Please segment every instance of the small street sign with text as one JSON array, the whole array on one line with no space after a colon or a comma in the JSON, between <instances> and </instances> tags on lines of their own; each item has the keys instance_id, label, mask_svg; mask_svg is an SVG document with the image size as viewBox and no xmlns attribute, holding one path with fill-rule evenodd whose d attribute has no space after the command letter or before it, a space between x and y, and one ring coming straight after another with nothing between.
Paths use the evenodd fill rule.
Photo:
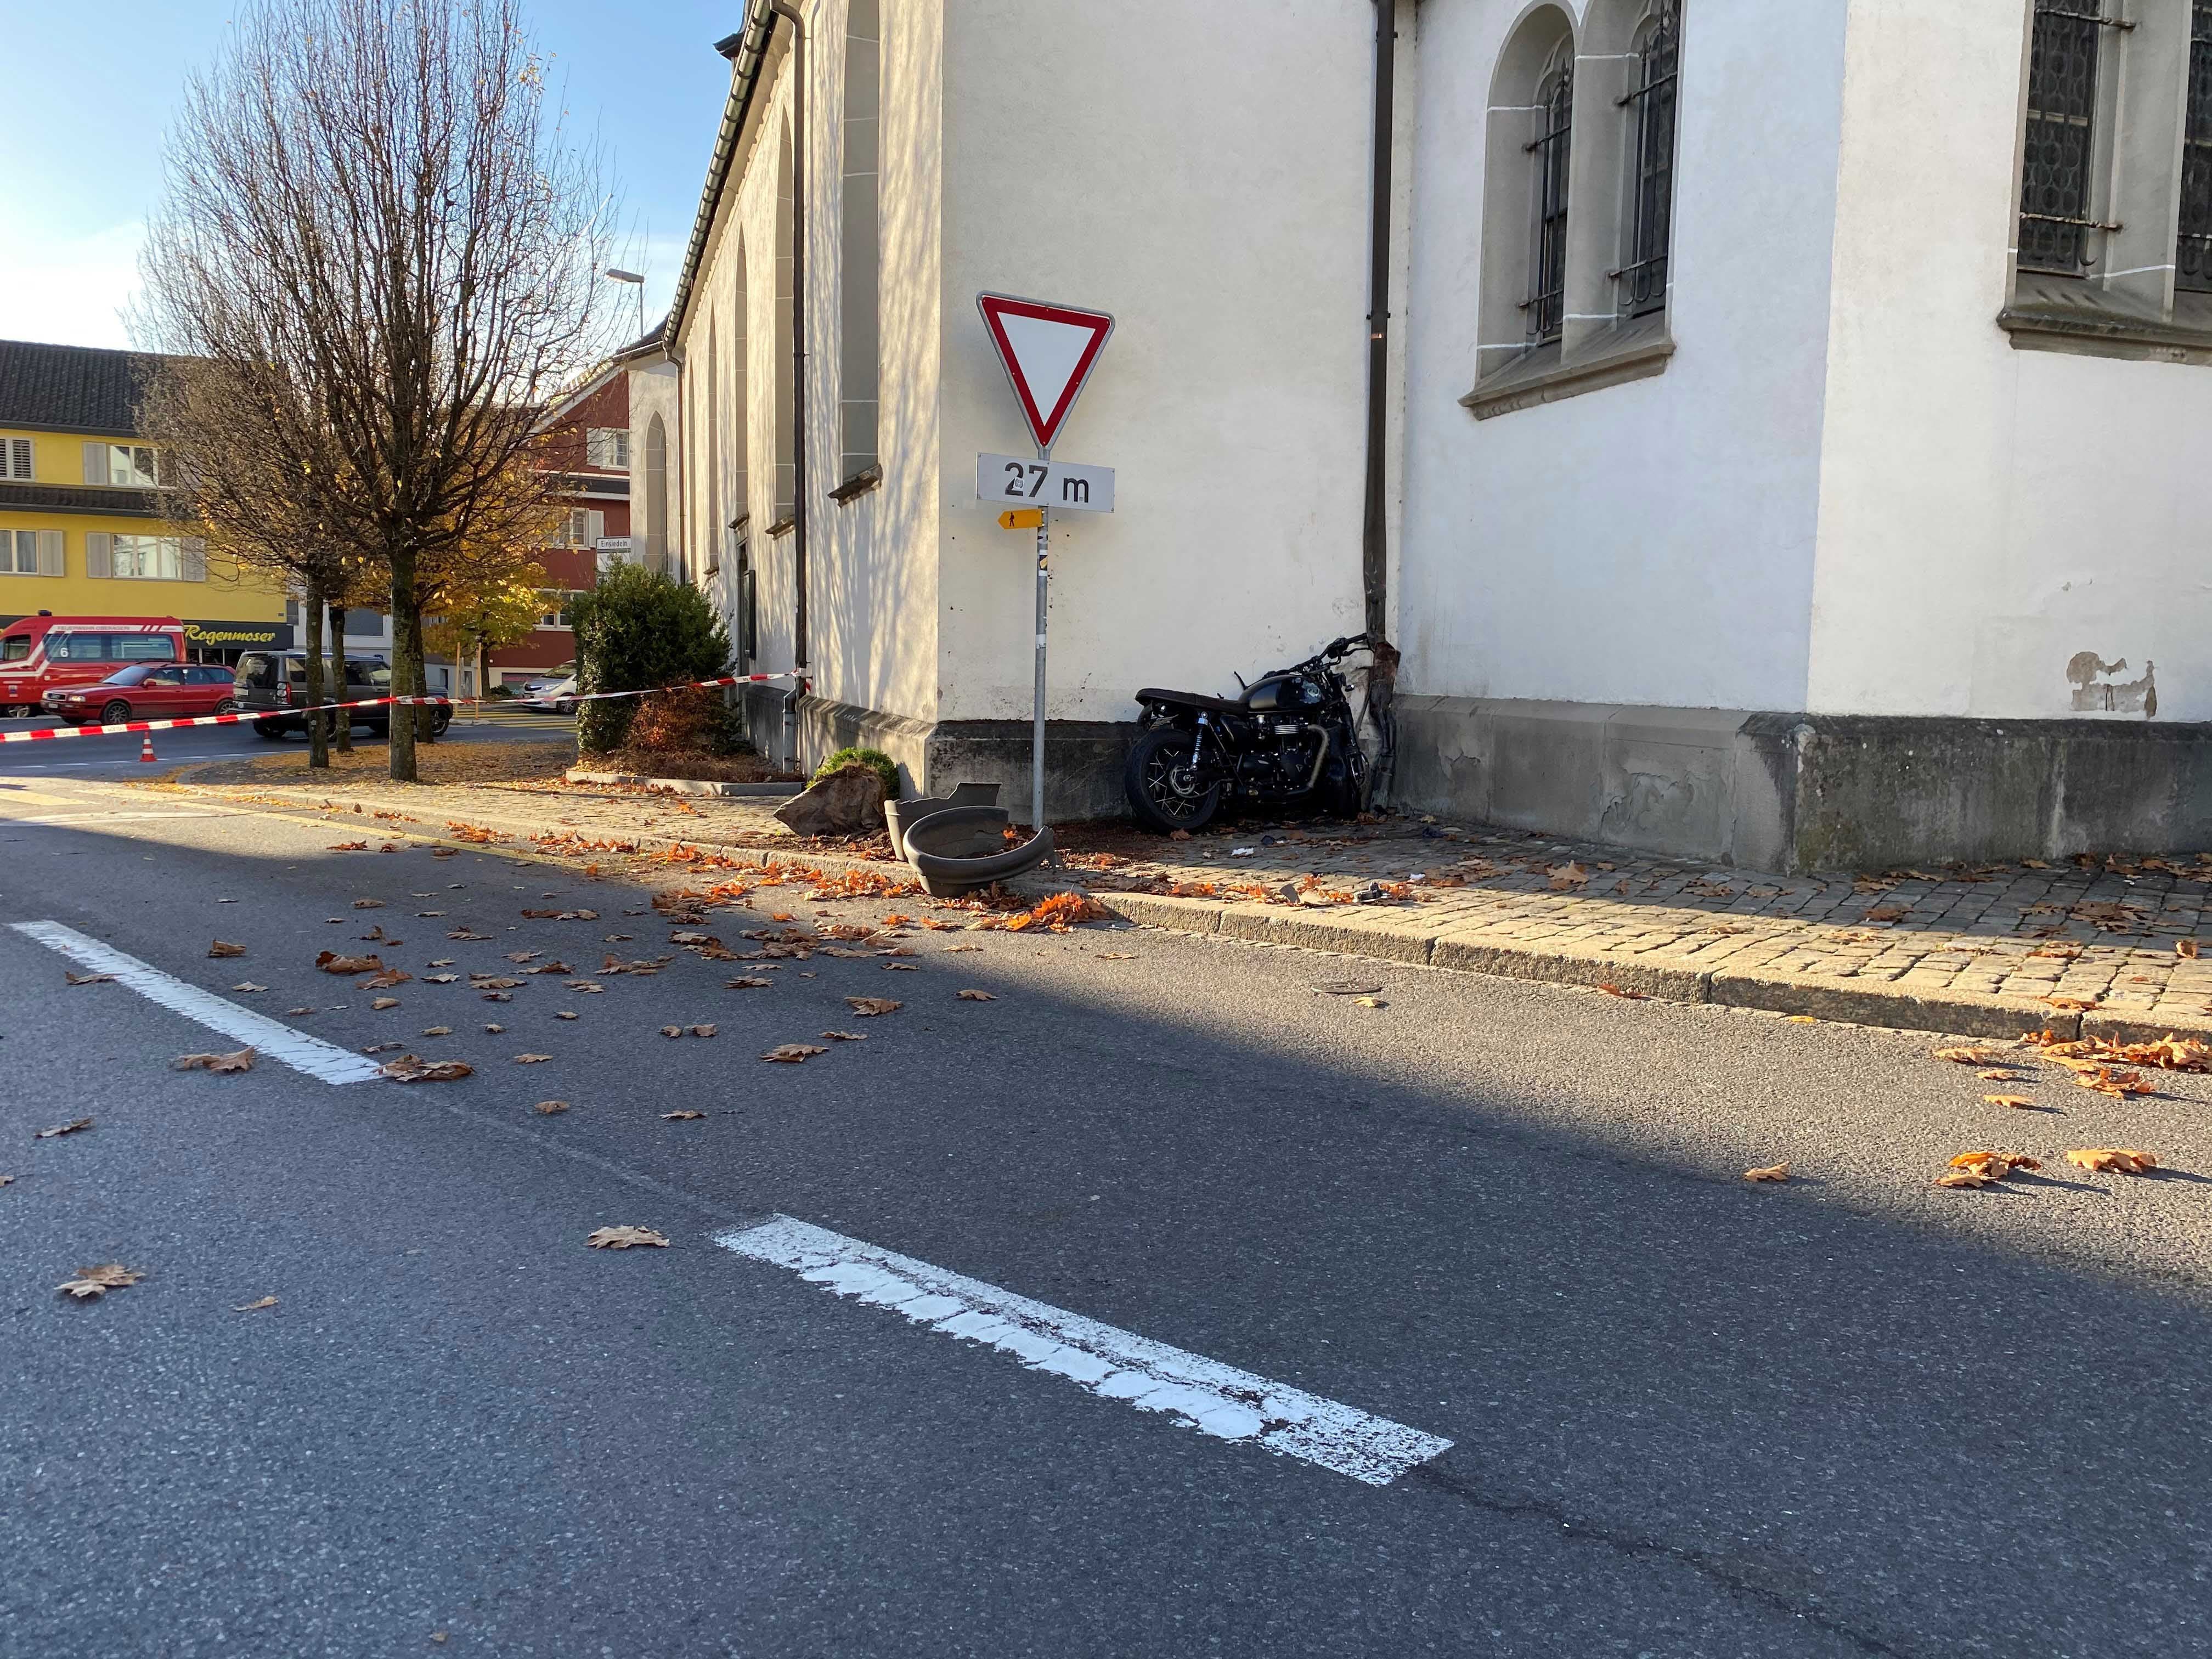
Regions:
<instances>
[{"instance_id":1,"label":"small street sign with text","mask_svg":"<svg viewBox=\"0 0 2212 1659\"><path fill-rule=\"evenodd\" d=\"M1114 469L1054 461L1025 460L1015 457L986 453L978 456L976 484L979 501L1109 513L1114 511L1115 475Z\"/></svg>"}]
</instances>

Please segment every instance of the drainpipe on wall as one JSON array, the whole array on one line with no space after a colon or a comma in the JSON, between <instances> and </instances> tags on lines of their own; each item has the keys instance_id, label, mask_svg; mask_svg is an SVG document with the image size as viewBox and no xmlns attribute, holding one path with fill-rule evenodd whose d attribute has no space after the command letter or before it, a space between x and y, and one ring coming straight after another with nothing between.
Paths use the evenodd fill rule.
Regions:
<instances>
[{"instance_id":1,"label":"drainpipe on wall","mask_svg":"<svg viewBox=\"0 0 2212 1659\"><path fill-rule=\"evenodd\" d=\"M1387 801L1395 768L1397 731L1392 706L1400 653L1387 641L1388 568L1386 477L1389 319L1395 20L1395 0L1374 0L1376 33L1374 67L1366 445L1362 556L1364 625L1373 643L1364 708L1377 733L1377 752L1368 785L1366 805Z\"/></svg>"},{"instance_id":2,"label":"drainpipe on wall","mask_svg":"<svg viewBox=\"0 0 2212 1659\"><path fill-rule=\"evenodd\" d=\"M809 663L807 422L805 247L807 225L805 178L806 54L804 20L791 0L772 0L771 11L787 19L792 27L793 61L793 274L794 519L793 523L795 567L794 667L804 669Z\"/></svg>"},{"instance_id":3,"label":"drainpipe on wall","mask_svg":"<svg viewBox=\"0 0 2212 1659\"><path fill-rule=\"evenodd\" d=\"M1375 637L1384 636L1387 623L1387 581L1386 468L1389 318L1395 0L1374 0L1376 27L1373 100L1372 173L1370 238L1370 288L1365 483L1362 569L1365 630Z\"/></svg>"}]
</instances>

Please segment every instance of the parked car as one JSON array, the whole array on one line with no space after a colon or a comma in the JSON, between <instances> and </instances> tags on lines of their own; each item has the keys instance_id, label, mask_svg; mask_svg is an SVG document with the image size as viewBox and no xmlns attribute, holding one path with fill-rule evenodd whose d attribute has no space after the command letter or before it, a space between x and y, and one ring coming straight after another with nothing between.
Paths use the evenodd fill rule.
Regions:
<instances>
[{"instance_id":1,"label":"parked car","mask_svg":"<svg viewBox=\"0 0 2212 1659\"><path fill-rule=\"evenodd\" d=\"M49 690L41 699L41 711L70 725L189 717L228 713L234 708L234 671L225 665L145 662L121 668L94 684Z\"/></svg>"},{"instance_id":2,"label":"parked car","mask_svg":"<svg viewBox=\"0 0 2212 1659\"><path fill-rule=\"evenodd\" d=\"M268 741L307 731L307 715L301 711L307 702L304 653L249 653L240 659L233 684L238 710L259 715L252 723L256 735ZM333 698L326 692L325 701L356 702L391 695L392 671L383 659L349 658L345 659L343 696ZM350 724L388 736L392 709L387 705L350 711ZM433 709L433 730L442 733L451 722L453 708L447 703ZM335 732L336 714L322 715L327 731Z\"/></svg>"},{"instance_id":3,"label":"parked car","mask_svg":"<svg viewBox=\"0 0 2212 1659\"><path fill-rule=\"evenodd\" d=\"M0 717L39 714L46 691L87 687L132 663L183 663L187 657L182 623L173 618L40 616L21 617L0 630Z\"/></svg>"},{"instance_id":4,"label":"parked car","mask_svg":"<svg viewBox=\"0 0 2212 1659\"><path fill-rule=\"evenodd\" d=\"M551 712L564 715L574 714L577 707L578 681L572 676L560 680L526 688L524 696L519 700L519 706L542 712Z\"/></svg>"}]
</instances>

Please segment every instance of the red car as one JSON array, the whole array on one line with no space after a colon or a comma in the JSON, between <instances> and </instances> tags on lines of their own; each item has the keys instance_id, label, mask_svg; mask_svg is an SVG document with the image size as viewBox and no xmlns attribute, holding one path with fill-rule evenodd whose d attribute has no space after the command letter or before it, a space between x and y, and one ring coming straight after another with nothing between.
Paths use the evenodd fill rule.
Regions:
<instances>
[{"instance_id":1,"label":"red car","mask_svg":"<svg viewBox=\"0 0 2212 1659\"><path fill-rule=\"evenodd\" d=\"M123 667L97 683L49 690L41 699L41 711L70 725L188 717L231 712L235 708L233 670L220 665L147 662Z\"/></svg>"}]
</instances>

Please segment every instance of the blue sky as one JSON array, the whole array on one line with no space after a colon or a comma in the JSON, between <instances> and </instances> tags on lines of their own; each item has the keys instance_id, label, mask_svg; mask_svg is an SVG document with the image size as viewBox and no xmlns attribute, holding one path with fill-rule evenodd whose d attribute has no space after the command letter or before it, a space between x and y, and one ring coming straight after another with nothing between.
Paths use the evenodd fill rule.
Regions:
<instances>
[{"instance_id":1,"label":"blue sky","mask_svg":"<svg viewBox=\"0 0 2212 1659\"><path fill-rule=\"evenodd\" d=\"M184 75L220 50L234 8L193 0L89 5L0 0L0 37L7 40L9 90L0 113L0 337L107 346L130 344L118 310L134 290L142 223L159 198L164 133ZM574 131L599 137L621 198L619 263L647 271L649 320L666 307L728 85L728 65L712 52L712 42L735 29L740 1L647 0L630 5L538 0L528 15Z\"/></svg>"}]
</instances>

